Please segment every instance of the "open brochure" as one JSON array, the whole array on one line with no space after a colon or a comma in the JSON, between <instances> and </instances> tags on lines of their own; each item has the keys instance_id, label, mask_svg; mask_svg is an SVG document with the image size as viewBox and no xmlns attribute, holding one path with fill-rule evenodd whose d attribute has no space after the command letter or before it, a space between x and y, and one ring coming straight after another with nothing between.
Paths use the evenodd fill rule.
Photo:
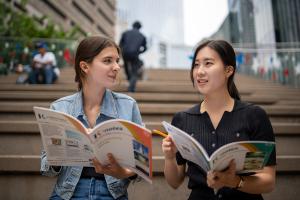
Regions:
<instances>
[{"instance_id":1,"label":"open brochure","mask_svg":"<svg viewBox=\"0 0 300 200\"><path fill-rule=\"evenodd\" d=\"M275 146L275 142L263 141L242 141L230 143L223 146L218 149L209 157L206 151L202 145L195 139L191 136L185 132L170 124L164 121L162 122L164 127L173 140L176 146L182 157L196 164L206 171L213 170L220 171L224 170L228 167L231 160L235 160L236 165L236 169L237 174L243 174L252 173L258 170L263 168L267 162Z\"/></svg>"},{"instance_id":2,"label":"open brochure","mask_svg":"<svg viewBox=\"0 0 300 200\"><path fill-rule=\"evenodd\" d=\"M151 131L139 125L129 121L120 119L114 119L103 122L94 127L90 133L80 121L68 114L40 107L34 107L34 110L39 127L44 148L46 152L49 165L60 166L80 166L93 167L91 159L95 157L99 160L101 164L107 164L108 162L107 154L112 153L118 163L122 166L130 169L142 177L147 181L151 183L152 181L152 142Z\"/></svg>"}]
</instances>

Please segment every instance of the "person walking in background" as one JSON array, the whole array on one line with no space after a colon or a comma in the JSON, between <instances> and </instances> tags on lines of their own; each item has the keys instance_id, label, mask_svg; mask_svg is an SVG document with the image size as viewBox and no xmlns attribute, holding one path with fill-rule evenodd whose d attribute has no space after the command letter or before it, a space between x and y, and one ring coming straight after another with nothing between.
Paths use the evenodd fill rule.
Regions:
<instances>
[{"instance_id":1,"label":"person walking in background","mask_svg":"<svg viewBox=\"0 0 300 200\"><path fill-rule=\"evenodd\" d=\"M197 47L194 53L190 75L193 84L204 97L204 100L190 109L176 113L171 124L188 133L198 141L208 152L209 156L220 147L231 142L251 140L274 141L274 133L269 119L265 111L261 108L252 104L241 101L240 96L234 82L234 76L236 69L236 62L234 50L230 44L222 40L214 40L204 42ZM240 176L235 173L236 169L235 161L232 160L227 170L221 171L210 171L207 173L195 164L189 161L185 160L177 150L170 136L168 136L163 140L162 147L165 157L165 164L164 173L168 184L175 188L179 187L182 183L186 174L186 165L188 166L187 175L189 178L188 188L191 189L190 200L211 200L215 199L234 200L242 199L245 200L259 200L263 199L261 194L270 192L274 189L275 183L275 176L276 154L274 149L265 167L253 175L244 176ZM215 195L214 190L219 190Z\"/></svg>"},{"instance_id":2,"label":"person walking in background","mask_svg":"<svg viewBox=\"0 0 300 200\"><path fill-rule=\"evenodd\" d=\"M52 52L48 52L46 43L42 42L41 42L37 44L38 52L40 52L33 57L32 69L30 73L29 74L29 83L32 84L38 84L36 83L43 84L51 84L58 78L58 74L56 74L54 70L57 66L56 67L57 64L55 56Z\"/></svg>"},{"instance_id":3,"label":"person walking in background","mask_svg":"<svg viewBox=\"0 0 300 200\"><path fill-rule=\"evenodd\" d=\"M140 22L137 21L133 23L133 28L130 30L124 32L121 37L120 43L120 47L122 51L125 71L129 85L128 91L131 92L135 92L136 83L138 78L138 71L140 67L142 67L143 62L139 59L139 55L147 50L147 46L146 37L139 31L142 26Z\"/></svg>"},{"instance_id":4,"label":"person walking in background","mask_svg":"<svg viewBox=\"0 0 300 200\"><path fill-rule=\"evenodd\" d=\"M142 125L141 115L136 102L133 98L123 94L112 92L109 88L113 87L117 81L117 77L120 70L119 62L120 56L120 48L110 39L98 36L93 37L88 37L82 40L79 45L75 57L75 81L78 82L78 92L74 94L57 100L51 104L51 109L63 112L72 115L83 123L86 127L90 129L102 122L110 119L119 118L131 121L138 124ZM57 181L50 199L54 200L65 199L84 199L127 200L127 187L130 180L137 176L129 169L121 167L115 159L113 155L109 154L107 156L110 163L107 165L102 165L97 159L93 160L94 167L66 166L61 167L57 166L49 166L47 162L47 154L42 150L41 165L41 171L43 175L52 176L58 175Z\"/></svg>"}]
</instances>

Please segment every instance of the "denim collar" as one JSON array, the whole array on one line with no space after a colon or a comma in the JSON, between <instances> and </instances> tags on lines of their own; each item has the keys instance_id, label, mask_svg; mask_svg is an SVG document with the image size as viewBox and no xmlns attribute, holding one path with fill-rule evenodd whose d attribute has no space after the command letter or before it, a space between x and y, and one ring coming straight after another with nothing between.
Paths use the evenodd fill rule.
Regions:
<instances>
[{"instance_id":1,"label":"denim collar","mask_svg":"<svg viewBox=\"0 0 300 200\"><path fill-rule=\"evenodd\" d=\"M102 103L100 109L101 114L103 114L109 117L113 118L117 118L119 117L118 114L115 99L111 90L107 89L106 88L103 98ZM74 102L71 106L71 115L76 117L77 119L79 115L84 115L83 104L83 94L81 89L75 96Z\"/></svg>"}]
</instances>

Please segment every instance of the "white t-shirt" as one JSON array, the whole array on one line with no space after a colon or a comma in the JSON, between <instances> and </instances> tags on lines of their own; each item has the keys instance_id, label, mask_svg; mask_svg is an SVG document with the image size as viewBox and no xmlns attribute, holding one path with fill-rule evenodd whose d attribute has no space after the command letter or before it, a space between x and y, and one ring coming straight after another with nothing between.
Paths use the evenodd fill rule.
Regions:
<instances>
[{"instance_id":1,"label":"white t-shirt","mask_svg":"<svg viewBox=\"0 0 300 200\"><path fill-rule=\"evenodd\" d=\"M42 63L52 62L52 65L55 66L56 66L57 62L56 64L56 59L54 54L51 52L46 52L43 56L40 54L35 55L33 59L33 61L37 62ZM39 68L42 66L37 64L36 67Z\"/></svg>"}]
</instances>

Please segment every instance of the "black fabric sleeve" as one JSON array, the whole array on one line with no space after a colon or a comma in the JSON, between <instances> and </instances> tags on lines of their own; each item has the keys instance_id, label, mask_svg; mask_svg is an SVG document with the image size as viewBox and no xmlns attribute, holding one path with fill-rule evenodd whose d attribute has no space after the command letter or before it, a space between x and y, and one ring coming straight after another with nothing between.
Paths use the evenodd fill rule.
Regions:
<instances>
[{"instance_id":1,"label":"black fabric sleeve","mask_svg":"<svg viewBox=\"0 0 300 200\"><path fill-rule=\"evenodd\" d=\"M142 53L146 51L147 49L147 42L145 36L143 39L142 46L143 48L141 52L139 53Z\"/></svg>"},{"instance_id":2,"label":"black fabric sleeve","mask_svg":"<svg viewBox=\"0 0 300 200\"><path fill-rule=\"evenodd\" d=\"M251 129L253 130L253 134L250 135L251 140L271 141L275 141L275 138L272 126L270 121L266 113L263 109L258 106L254 106L251 118ZM272 152L268 161L266 165L268 166L275 165L276 165L276 148L274 148L273 152Z\"/></svg>"},{"instance_id":3,"label":"black fabric sleeve","mask_svg":"<svg viewBox=\"0 0 300 200\"><path fill-rule=\"evenodd\" d=\"M173 118L171 124L176 127L180 129L182 129L182 124L183 120L182 117L182 113L178 112L180 113L176 113ZM179 152L177 152L176 155L176 160L178 165L182 165L186 164L187 161L183 158Z\"/></svg>"}]
</instances>

